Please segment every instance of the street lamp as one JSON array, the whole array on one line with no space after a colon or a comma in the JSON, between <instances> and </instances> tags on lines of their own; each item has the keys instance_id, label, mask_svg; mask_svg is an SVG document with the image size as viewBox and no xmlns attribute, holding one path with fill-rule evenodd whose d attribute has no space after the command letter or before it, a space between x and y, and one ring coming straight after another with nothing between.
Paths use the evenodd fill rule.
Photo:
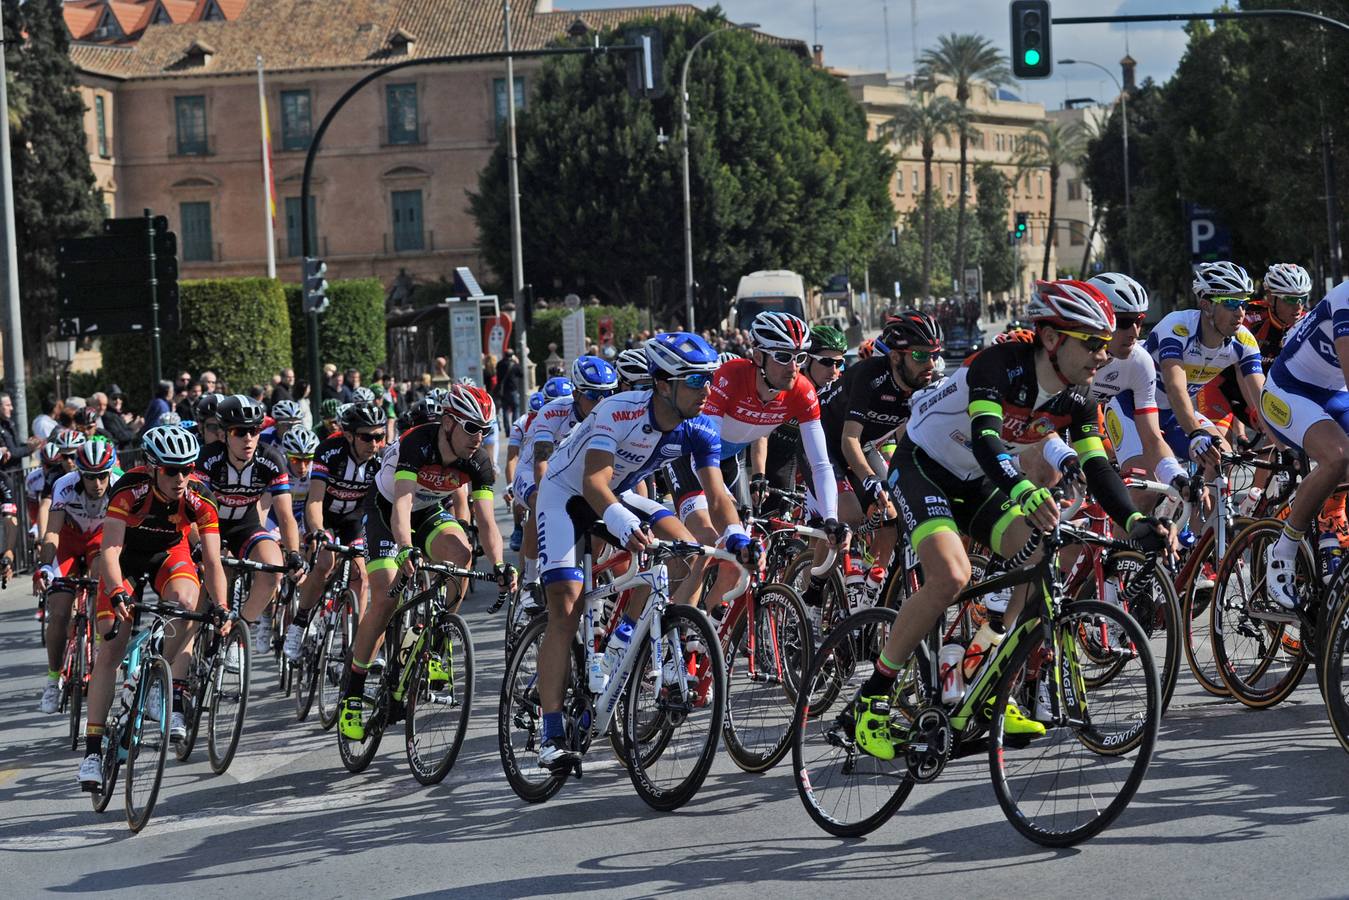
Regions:
<instances>
[{"instance_id":1,"label":"street lamp","mask_svg":"<svg viewBox=\"0 0 1349 900\"><path fill-rule=\"evenodd\" d=\"M1057 62L1061 65L1078 64L1092 66L1099 69L1113 80L1118 90L1122 116L1122 140L1124 187L1124 199L1126 222L1126 268L1131 267L1132 226L1130 208L1129 135L1127 108L1127 94L1119 80L1111 70L1101 64L1086 60L1062 59Z\"/></svg>"},{"instance_id":2,"label":"street lamp","mask_svg":"<svg viewBox=\"0 0 1349 900\"><path fill-rule=\"evenodd\" d=\"M72 337L54 336L46 341L47 357L60 364L60 368L56 375L55 389L58 396L62 395L60 384L62 373L68 377L76 351L76 340Z\"/></svg>"},{"instance_id":3,"label":"street lamp","mask_svg":"<svg viewBox=\"0 0 1349 900\"><path fill-rule=\"evenodd\" d=\"M690 63L698 48L710 38L730 30L760 28L759 22L729 23L705 35L691 47L682 65L680 93L682 118L682 164L684 223L686 307L686 330L694 333L694 285L692 239L689 145L688 76Z\"/></svg>"}]
</instances>

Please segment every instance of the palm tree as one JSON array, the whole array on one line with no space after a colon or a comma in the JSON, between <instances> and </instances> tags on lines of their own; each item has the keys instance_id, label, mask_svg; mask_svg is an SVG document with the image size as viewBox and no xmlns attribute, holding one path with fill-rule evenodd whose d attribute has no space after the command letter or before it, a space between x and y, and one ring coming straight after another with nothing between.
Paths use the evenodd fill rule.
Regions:
<instances>
[{"instance_id":1,"label":"palm tree","mask_svg":"<svg viewBox=\"0 0 1349 900\"><path fill-rule=\"evenodd\" d=\"M1108 119L1104 116L1098 117L1088 116L1082 120L1082 131L1084 143L1083 157L1077 161L1078 167L1084 174L1090 157L1091 146L1104 138ZM1103 214L1103 209L1093 193L1091 205L1092 209L1091 223L1087 238L1079 276L1079 280L1086 280L1094 242Z\"/></svg>"},{"instance_id":2,"label":"palm tree","mask_svg":"<svg viewBox=\"0 0 1349 900\"><path fill-rule=\"evenodd\" d=\"M1055 226L1057 187L1062 167L1080 161L1086 152L1086 135L1078 122L1057 123L1051 120L1042 120L1034 124L1025 136L1015 162L1022 175L1033 169L1048 169L1050 176L1050 204L1041 279L1049 280L1049 262Z\"/></svg>"},{"instance_id":3,"label":"palm tree","mask_svg":"<svg viewBox=\"0 0 1349 900\"><path fill-rule=\"evenodd\" d=\"M923 220L923 255L919 298L928 297L930 287L932 238L931 217L932 183L932 163L937 137L944 137L949 141L960 109L951 99L930 94L918 94L918 103L901 107L892 118L881 126L881 133L888 136L902 149L916 145L920 148L924 165L924 184L922 200Z\"/></svg>"},{"instance_id":4,"label":"palm tree","mask_svg":"<svg viewBox=\"0 0 1349 900\"><path fill-rule=\"evenodd\" d=\"M968 195L968 141L979 134L970 125L968 104L974 83L982 82L992 86L1004 84L1012 80L1006 57L981 35L953 33L939 37L937 46L924 51L918 60L918 75L934 83L939 78L951 81L955 85L956 101L964 115L959 134L959 182L955 265L953 277L963 278L965 259L966 214Z\"/></svg>"}]
</instances>

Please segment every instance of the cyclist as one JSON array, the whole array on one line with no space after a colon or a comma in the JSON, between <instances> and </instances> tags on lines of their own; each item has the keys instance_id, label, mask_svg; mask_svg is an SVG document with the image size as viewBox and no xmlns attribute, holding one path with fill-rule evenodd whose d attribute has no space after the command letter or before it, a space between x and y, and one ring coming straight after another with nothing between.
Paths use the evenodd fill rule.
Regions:
<instances>
[{"instance_id":1,"label":"cyclist","mask_svg":"<svg viewBox=\"0 0 1349 900\"><path fill-rule=\"evenodd\" d=\"M279 445L286 434L302 422L302 411L298 402L291 400L281 400L272 406L271 414L273 424L263 429L259 436L259 442L263 445Z\"/></svg>"},{"instance_id":2,"label":"cyclist","mask_svg":"<svg viewBox=\"0 0 1349 900\"><path fill-rule=\"evenodd\" d=\"M74 594L64 578L86 574L97 577L95 562L100 550L103 522L108 505L110 480L116 477L117 456L112 444L100 437L81 444L76 455L77 471L65 474L55 484L45 533L38 549L39 568L34 574L35 591L47 590L45 607L47 612L46 646L48 661L47 681L39 706L41 713L55 713L60 701L59 680Z\"/></svg>"},{"instance_id":3,"label":"cyclist","mask_svg":"<svg viewBox=\"0 0 1349 900\"><path fill-rule=\"evenodd\" d=\"M711 420L702 414L718 364L716 352L698 335L682 332L661 334L647 341L644 349L654 381L653 390L618 394L600 401L593 411L559 447L539 488L537 505L541 574L549 609L548 626L538 654L539 694L544 719L538 763L553 771L572 765L577 758L567 744L561 708L570 647L578 629L582 575L576 556L577 543L595 522L602 521L616 543L636 552L650 542L642 526L649 523L661 537L692 540L690 533L661 505L630 490L665 460L691 454L716 524L727 531L726 547L747 562L757 556L737 519L735 507L721 477L720 438Z\"/></svg>"},{"instance_id":4,"label":"cyclist","mask_svg":"<svg viewBox=\"0 0 1349 900\"><path fill-rule=\"evenodd\" d=\"M915 395L912 415L895 452L889 475L911 543L922 565L923 584L900 608L898 619L859 697L854 731L859 748L881 759L893 759L897 739L888 726L889 700L898 671L971 577L971 569L962 534L967 534L1007 557L1026 543L1032 527L1047 531L1058 522L1058 508L1048 488L1036 487L1014 466L1014 454L1041 446L1046 435L1068 429L1086 482L1107 513L1147 548L1160 548L1167 532L1135 511L1102 446L1096 408L1086 387L1106 360L1106 348L1116 329L1113 309L1097 288L1080 281L1037 282L1028 312L1037 329L1036 343L1011 341L986 348L948 378ZM1045 730L1010 703L1006 719L1008 732L1035 735ZM1019 587L1008 610L1009 620L1019 612L1027 590Z\"/></svg>"},{"instance_id":5,"label":"cyclist","mask_svg":"<svg viewBox=\"0 0 1349 900\"><path fill-rule=\"evenodd\" d=\"M522 448L524 433L534 415L542 408L546 401L542 391L535 391L530 397L527 410L518 416L511 425L508 437L505 476L506 483L513 486ZM516 501L513 487L508 487L505 498L513 516L514 529L509 540L510 549L514 552L519 551L523 541L523 519L526 508Z\"/></svg>"},{"instance_id":6,"label":"cyclist","mask_svg":"<svg viewBox=\"0 0 1349 900\"><path fill-rule=\"evenodd\" d=\"M48 516L55 484L61 477L76 470L75 461L78 449L86 440L84 435L72 429L60 429L52 433L51 438L39 454L39 465L28 472L25 480L25 488L30 523L35 526L34 537L38 537L46 533Z\"/></svg>"},{"instance_id":7,"label":"cyclist","mask_svg":"<svg viewBox=\"0 0 1349 900\"><path fill-rule=\"evenodd\" d=\"M320 405L321 422L315 426L316 435L322 440L340 435L340 425L338 419L338 410L341 403L335 398L327 398L322 401Z\"/></svg>"},{"instance_id":8,"label":"cyclist","mask_svg":"<svg viewBox=\"0 0 1349 900\"><path fill-rule=\"evenodd\" d=\"M313 461L319 442L316 436L309 430L292 428L279 440L279 448L286 460L292 513L301 537L307 534L305 515L306 500L311 479ZM284 501L271 499L272 494L266 494L261 502L266 510L268 529L277 540L281 537L280 526L271 504Z\"/></svg>"},{"instance_id":9,"label":"cyclist","mask_svg":"<svg viewBox=\"0 0 1349 900\"><path fill-rule=\"evenodd\" d=\"M482 388L453 384L439 424L422 425L406 433L385 453L366 505L366 523L369 540L371 601L358 626L338 726L343 736L356 742L365 739L363 687L377 646L397 602L391 589L400 570L408 576L415 572L415 554L426 553L430 558L463 566L470 564L473 551L461 523L440 504L463 486L468 487L483 549L495 567L499 586L506 591L515 589L516 571L504 561L504 546L494 518L493 494L496 472L482 444L486 432L496 427L492 398Z\"/></svg>"},{"instance_id":10,"label":"cyclist","mask_svg":"<svg viewBox=\"0 0 1349 900\"><path fill-rule=\"evenodd\" d=\"M798 421L794 418L785 422L768 435L763 446L764 459L762 465L751 465L754 472L764 472L764 477L756 475L751 479L751 496L762 492L755 484L764 484L783 491L794 491L797 482L798 458L802 451L801 433ZM844 355L847 348L846 337L838 328L826 325L817 325L810 328L810 342L807 348L808 361L801 371L815 389L821 408L827 403L832 390L837 388L844 365ZM780 508L777 503L767 503L766 508L771 510ZM750 454L753 462L756 450Z\"/></svg>"},{"instance_id":11,"label":"cyclist","mask_svg":"<svg viewBox=\"0 0 1349 900\"><path fill-rule=\"evenodd\" d=\"M867 513L879 514L883 520L872 536L871 552L878 565L886 566L898 542L898 522L881 474L876 470L882 461L870 458L862 444L874 442L899 428L910 416L913 393L934 381L941 348L941 331L931 317L911 308L888 318L880 336L874 342L875 355L846 369L823 411L824 432L835 437L829 444L830 476L840 486L838 503L841 521L850 526L860 525ZM817 607L823 580L813 576L803 599ZM817 477L809 488L817 497L822 481Z\"/></svg>"},{"instance_id":12,"label":"cyclist","mask_svg":"<svg viewBox=\"0 0 1349 900\"><path fill-rule=\"evenodd\" d=\"M217 411L219 404L225 397L218 393L208 393L202 395L196 402L194 411L198 439L203 445L225 440L225 433L220 423Z\"/></svg>"},{"instance_id":13,"label":"cyclist","mask_svg":"<svg viewBox=\"0 0 1349 900\"><path fill-rule=\"evenodd\" d=\"M619 393L634 390L646 390L651 388L652 381L644 351L634 348L625 350L619 353L614 362L614 366L619 376Z\"/></svg>"},{"instance_id":14,"label":"cyclist","mask_svg":"<svg viewBox=\"0 0 1349 900\"><path fill-rule=\"evenodd\" d=\"M1299 483L1279 538L1266 551L1268 595L1278 606L1273 608L1257 597L1250 602L1283 621L1297 621L1290 613L1298 607L1294 560L1314 513L1349 475L1349 393L1345 373L1349 363L1349 283L1340 283L1288 332L1287 339L1268 376L1260 402L1261 415L1279 441L1305 453L1315 465L1308 476Z\"/></svg>"},{"instance_id":15,"label":"cyclist","mask_svg":"<svg viewBox=\"0 0 1349 900\"><path fill-rule=\"evenodd\" d=\"M260 402L244 395L233 395L220 400L215 413L227 437L204 447L197 465L198 477L213 493L217 501L221 544L235 557L278 566L284 563L295 573L302 569L297 525L290 502L273 503L270 510L276 518L285 552L259 517L259 502L263 496L288 498L291 490L286 462L275 447L258 443L265 412ZM238 615L248 624L254 625L255 653L269 652L271 635L270 622L263 623L259 618L278 590L281 575L268 572L255 572L248 597Z\"/></svg>"},{"instance_id":16,"label":"cyclist","mask_svg":"<svg viewBox=\"0 0 1349 900\"><path fill-rule=\"evenodd\" d=\"M1242 325L1243 313L1254 287L1246 271L1234 263L1224 261L1200 264L1196 269L1193 287L1200 308L1172 312L1158 322L1144 344L1158 368L1157 396L1160 430L1175 455L1211 466L1218 465L1221 437L1215 425L1195 409L1194 396L1228 365L1236 367L1240 389L1252 411L1257 407L1264 379L1258 345L1253 335ZM1255 426L1264 429L1258 415L1252 413Z\"/></svg>"},{"instance_id":17,"label":"cyclist","mask_svg":"<svg viewBox=\"0 0 1349 900\"><path fill-rule=\"evenodd\" d=\"M311 535L354 548L365 548L365 509L368 495L380 463L379 452L387 439L387 414L379 404L360 404L348 409L342 433L318 443L305 500L304 519ZM326 581L337 563L332 550L321 547L314 556L312 568L300 586L298 608L292 623L287 629L283 652L292 662L300 658L304 632L319 601ZM363 601L367 584L365 559L357 556L353 565L354 582L352 587L359 604Z\"/></svg>"},{"instance_id":18,"label":"cyclist","mask_svg":"<svg viewBox=\"0 0 1349 900\"><path fill-rule=\"evenodd\" d=\"M194 526L199 536L206 588L224 616L227 591L214 494L192 474L201 448L195 436L180 426L157 426L146 431L142 439L145 464L126 471L112 492L103 528L97 626L104 643L97 654L89 688L85 755L77 777L85 791L96 790L101 782L100 752L105 725L116 684L116 676L131 630L127 622L135 583L148 578L162 601L195 612L199 609L201 585L187 536ZM187 735L181 707L193 630L182 620L170 621L163 654L172 667L174 681L170 739L178 743ZM121 621L116 640L106 641L115 618ZM227 633L233 624L226 620L221 629Z\"/></svg>"}]
</instances>

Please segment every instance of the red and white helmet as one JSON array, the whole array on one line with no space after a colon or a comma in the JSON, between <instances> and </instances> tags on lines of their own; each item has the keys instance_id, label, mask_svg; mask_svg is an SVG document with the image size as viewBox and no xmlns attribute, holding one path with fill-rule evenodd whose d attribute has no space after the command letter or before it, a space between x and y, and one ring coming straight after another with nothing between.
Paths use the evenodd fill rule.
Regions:
<instances>
[{"instance_id":1,"label":"red and white helmet","mask_svg":"<svg viewBox=\"0 0 1349 900\"><path fill-rule=\"evenodd\" d=\"M802 319L789 313L774 311L767 311L757 314L750 327L751 338L756 349L767 350L788 350L797 351L806 349L810 340L810 328Z\"/></svg>"},{"instance_id":2,"label":"red and white helmet","mask_svg":"<svg viewBox=\"0 0 1349 900\"><path fill-rule=\"evenodd\" d=\"M1086 282L1074 280L1037 281L1027 312L1029 318L1037 325L1047 325L1070 329L1082 329L1092 333L1106 335L1114 332L1116 325L1115 315L1111 303L1098 288Z\"/></svg>"},{"instance_id":3,"label":"red and white helmet","mask_svg":"<svg viewBox=\"0 0 1349 900\"><path fill-rule=\"evenodd\" d=\"M457 383L451 385L442 404L442 413L461 421L470 422L483 426L490 424L494 417L494 407L492 399L484 389Z\"/></svg>"}]
</instances>

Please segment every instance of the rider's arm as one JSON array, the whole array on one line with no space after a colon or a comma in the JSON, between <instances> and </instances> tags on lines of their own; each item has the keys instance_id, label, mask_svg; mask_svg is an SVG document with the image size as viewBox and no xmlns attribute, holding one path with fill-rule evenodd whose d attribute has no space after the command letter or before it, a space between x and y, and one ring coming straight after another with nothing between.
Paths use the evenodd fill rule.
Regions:
<instances>
[{"instance_id":1,"label":"rider's arm","mask_svg":"<svg viewBox=\"0 0 1349 900\"><path fill-rule=\"evenodd\" d=\"M507 458L505 468L505 481L508 486L513 483L520 453L520 448L519 444L513 443L507 447Z\"/></svg>"},{"instance_id":2,"label":"rider's arm","mask_svg":"<svg viewBox=\"0 0 1349 900\"><path fill-rule=\"evenodd\" d=\"M104 521L100 555L103 586L109 592L117 590L123 583L124 577L120 564L120 559L125 537L125 521L109 515Z\"/></svg>"},{"instance_id":3,"label":"rider's arm","mask_svg":"<svg viewBox=\"0 0 1349 900\"><path fill-rule=\"evenodd\" d=\"M768 438L765 436L752 441L748 448L749 473L751 477L764 475L767 463L767 446Z\"/></svg>"},{"instance_id":4,"label":"rider's arm","mask_svg":"<svg viewBox=\"0 0 1349 900\"><path fill-rule=\"evenodd\" d=\"M221 542L218 530L207 529L201 533L200 543L202 554L202 562L206 589L217 606L225 609L228 599L228 584L221 558Z\"/></svg>"},{"instance_id":5,"label":"rider's arm","mask_svg":"<svg viewBox=\"0 0 1349 900\"><path fill-rule=\"evenodd\" d=\"M606 449L587 449L582 479L582 496L595 512L599 514L611 535L630 550L636 550L648 544L640 528L641 520L619 501L610 486L613 479L614 454Z\"/></svg>"},{"instance_id":6,"label":"rider's arm","mask_svg":"<svg viewBox=\"0 0 1349 900\"><path fill-rule=\"evenodd\" d=\"M534 458L534 484L541 484L547 472L547 461L553 452L555 445L551 440L547 440L543 434L535 439L533 446Z\"/></svg>"},{"instance_id":7,"label":"rider's arm","mask_svg":"<svg viewBox=\"0 0 1349 900\"><path fill-rule=\"evenodd\" d=\"M286 549L298 551L299 547L299 530L295 517L292 503L288 502L288 494L279 503L272 499L273 514L279 527L283 543Z\"/></svg>"},{"instance_id":8,"label":"rider's arm","mask_svg":"<svg viewBox=\"0 0 1349 900\"><path fill-rule=\"evenodd\" d=\"M39 533L45 534L47 530L47 521L52 500L50 496L44 496L39 499L37 522Z\"/></svg>"},{"instance_id":9,"label":"rider's arm","mask_svg":"<svg viewBox=\"0 0 1349 900\"><path fill-rule=\"evenodd\" d=\"M479 528L478 535L485 555L495 566L504 563L504 544L495 520L494 497L490 490L473 490L470 495L473 512L473 518Z\"/></svg>"},{"instance_id":10,"label":"rider's arm","mask_svg":"<svg viewBox=\"0 0 1349 900\"><path fill-rule=\"evenodd\" d=\"M59 533L64 523L65 514L63 508L59 508L50 512L47 523L47 528L38 549L39 562L44 565L51 564L55 558L59 542Z\"/></svg>"},{"instance_id":11,"label":"rider's arm","mask_svg":"<svg viewBox=\"0 0 1349 900\"><path fill-rule=\"evenodd\" d=\"M826 449L826 440L821 422L818 418L813 420L800 422L800 432L803 451L811 469L813 491L820 508L821 515L826 519L837 519L837 485ZM860 452L860 444L854 435L854 441ZM845 435L848 428L856 423L847 423L845 427Z\"/></svg>"},{"instance_id":12,"label":"rider's arm","mask_svg":"<svg viewBox=\"0 0 1349 900\"><path fill-rule=\"evenodd\" d=\"M400 547L410 547L414 543L411 528L411 514L413 497L417 489L416 475L399 471L395 476L394 493L390 522L390 527L395 543Z\"/></svg>"},{"instance_id":13,"label":"rider's arm","mask_svg":"<svg viewBox=\"0 0 1349 900\"><path fill-rule=\"evenodd\" d=\"M1188 392L1188 384L1183 364L1179 359L1163 359L1161 363L1161 376L1163 385L1177 421L1187 435L1192 433L1201 427L1190 396Z\"/></svg>"},{"instance_id":14,"label":"rider's arm","mask_svg":"<svg viewBox=\"0 0 1349 900\"><path fill-rule=\"evenodd\" d=\"M323 503L327 487L327 481L316 478L312 478L308 487L305 503L305 520L311 532L316 533L324 530Z\"/></svg>"}]
</instances>

